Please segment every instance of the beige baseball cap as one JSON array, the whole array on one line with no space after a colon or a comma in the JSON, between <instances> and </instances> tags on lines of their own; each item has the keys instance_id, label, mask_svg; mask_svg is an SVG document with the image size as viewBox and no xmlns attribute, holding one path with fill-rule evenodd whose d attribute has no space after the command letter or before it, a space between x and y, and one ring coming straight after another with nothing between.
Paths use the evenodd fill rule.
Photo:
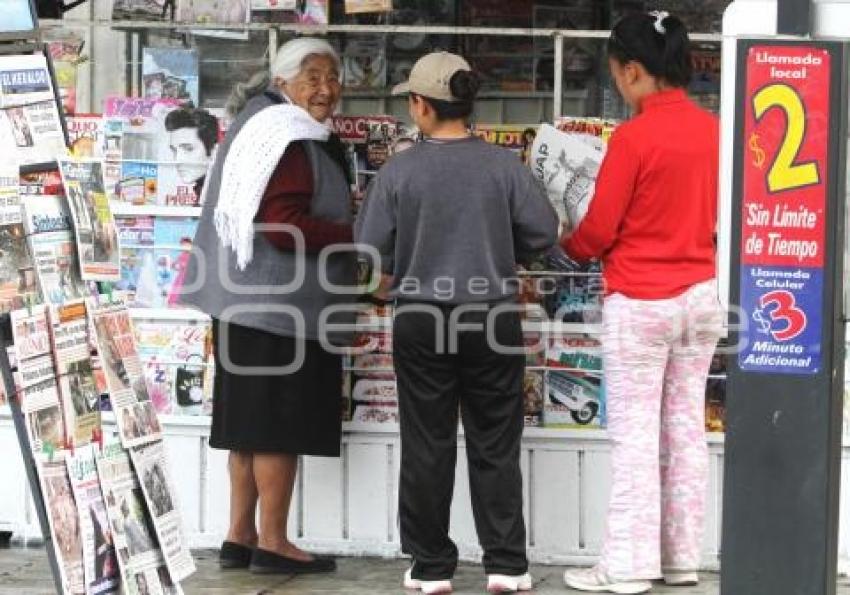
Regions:
<instances>
[{"instance_id":1,"label":"beige baseball cap","mask_svg":"<svg viewBox=\"0 0 850 595\"><path fill-rule=\"evenodd\" d=\"M450 80L455 73L462 70L471 70L470 66L464 58L448 52L434 52L424 56L415 63L410 73L409 80L394 87L392 91L393 95L402 95L412 93L430 98L449 102L458 101L452 94L450 88Z\"/></svg>"}]
</instances>

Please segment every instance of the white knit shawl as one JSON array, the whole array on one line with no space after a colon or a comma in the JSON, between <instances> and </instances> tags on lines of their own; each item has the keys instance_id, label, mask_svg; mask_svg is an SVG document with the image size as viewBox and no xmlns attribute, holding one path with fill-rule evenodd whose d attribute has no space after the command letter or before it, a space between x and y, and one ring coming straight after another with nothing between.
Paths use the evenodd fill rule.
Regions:
<instances>
[{"instance_id":1,"label":"white knit shawl","mask_svg":"<svg viewBox=\"0 0 850 595\"><path fill-rule=\"evenodd\" d=\"M253 258L254 221L271 176L290 143L302 140L326 141L331 133L327 127L313 119L304 109L294 105L280 104L266 107L248 119L231 143L223 165L218 202L214 216L216 230L223 246L232 248L235 253L239 269L243 271Z\"/></svg>"}]
</instances>

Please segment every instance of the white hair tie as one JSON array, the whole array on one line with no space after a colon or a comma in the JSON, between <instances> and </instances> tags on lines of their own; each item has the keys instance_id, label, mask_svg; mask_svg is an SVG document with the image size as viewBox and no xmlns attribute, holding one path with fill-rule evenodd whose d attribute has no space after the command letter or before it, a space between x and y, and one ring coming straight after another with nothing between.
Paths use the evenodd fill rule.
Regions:
<instances>
[{"instance_id":1,"label":"white hair tie","mask_svg":"<svg viewBox=\"0 0 850 595\"><path fill-rule=\"evenodd\" d=\"M665 26L663 25L663 21L671 15L666 11L653 11L648 14L656 19L654 23L654 27L657 32L662 35L666 35L667 30Z\"/></svg>"}]
</instances>

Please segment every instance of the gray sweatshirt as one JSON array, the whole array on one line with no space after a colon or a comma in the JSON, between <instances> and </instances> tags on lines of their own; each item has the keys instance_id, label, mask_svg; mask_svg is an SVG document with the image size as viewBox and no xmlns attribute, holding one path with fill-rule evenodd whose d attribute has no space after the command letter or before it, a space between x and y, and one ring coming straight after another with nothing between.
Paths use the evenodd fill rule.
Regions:
<instances>
[{"instance_id":1,"label":"gray sweatshirt","mask_svg":"<svg viewBox=\"0 0 850 595\"><path fill-rule=\"evenodd\" d=\"M403 300L454 304L507 301L517 294L516 262L552 247L557 242L558 220L542 186L512 152L471 136L466 139L443 141L427 140L391 158L374 179L355 226L355 241L375 247L384 256L383 271L395 277L390 296Z\"/></svg>"}]
</instances>

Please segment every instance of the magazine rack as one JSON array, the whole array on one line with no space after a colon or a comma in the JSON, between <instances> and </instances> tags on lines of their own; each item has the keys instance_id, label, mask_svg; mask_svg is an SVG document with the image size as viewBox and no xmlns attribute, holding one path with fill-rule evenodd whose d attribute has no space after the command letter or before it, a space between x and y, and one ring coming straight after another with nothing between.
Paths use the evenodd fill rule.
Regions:
<instances>
[{"instance_id":1,"label":"magazine rack","mask_svg":"<svg viewBox=\"0 0 850 595\"><path fill-rule=\"evenodd\" d=\"M38 480L37 467L27 432L26 423L12 373L12 368L7 349L13 345L11 318L9 314L1 314L0 319L0 376L3 380L4 387L11 413L34 505L43 537L53 578L57 593L63 593L61 577L50 528L45 500Z\"/></svg>"}]
</instances>

